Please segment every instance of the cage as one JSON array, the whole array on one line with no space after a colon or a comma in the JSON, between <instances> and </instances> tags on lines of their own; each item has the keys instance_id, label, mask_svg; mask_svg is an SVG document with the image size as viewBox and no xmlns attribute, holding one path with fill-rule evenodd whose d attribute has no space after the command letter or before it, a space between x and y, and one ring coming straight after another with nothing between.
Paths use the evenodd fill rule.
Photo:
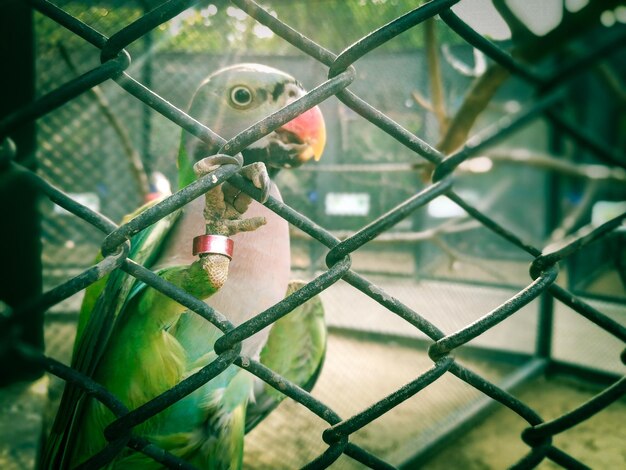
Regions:
<instances>
[{"instance_id":1,"label":"cage","mask_svg":"<svg viewBox=\"0 0 626 470\"><path fill-rule=\"evenodd\" d=\"M5 234L5 245L20 247L6 262L16 270L3 288L3 352L7 354L6 383L17 382L24 367L51 377L45 393L31 393L23 400L49 403L39 426L47 430L66 382L94 396L117 414L107 446L86 462L90 469L103 467L130 448L171 469L190 465L138 432L136 427L177 400L166 391L140 409L125 409L113 394L70 360L84 290L108 273L123 271L196 312L199 307L188 293L160 284L148 268L126 262L125 241L203 193L178 190L176 161L182 130L211 138L186 112L197 85L213 71L235 63L262 63L290 73L310 91L298 101L226 142L234 155L268 134L267 122L284 122L318 104L326 121L327 144L321 161L275 175L285 203L271 197L264 205L289 223L291 275L307 282L300 292L269 308L250 313L251 321L225 327L214 368L183 383L186 395L217 378L223 367L243 369L286 396L278 407L244 437L243 468L447 468L618 467L623 464L625 297L625 66L626 8L621 1L547 2L534 8L500 0L435 0L425 3L400 0L235 2L30 0L24 4L6 4L4 35L18 38L4 62L19 71L3 90L22 90L8 102L0 126L4 172L3 211L16 228ZM324 365L312 391L264 367L261 360L236 351L237 344L317 295L324 306L327 340ZM120 221L144 202L156 177L171 184L174 194L129 223ZM44 444L33 438L20 448L7 434L7 468L32 466L33 450ZM259 192L236 174L240 168L225 164L215 175L259 199ZM3 406L7 422L26 411ZM30 280L31 290L14 298L16 286ZM31 53L34 70L16 60ZM217 325L220 317L205 311L205 318Z\"/></svg>"}]
</instances>

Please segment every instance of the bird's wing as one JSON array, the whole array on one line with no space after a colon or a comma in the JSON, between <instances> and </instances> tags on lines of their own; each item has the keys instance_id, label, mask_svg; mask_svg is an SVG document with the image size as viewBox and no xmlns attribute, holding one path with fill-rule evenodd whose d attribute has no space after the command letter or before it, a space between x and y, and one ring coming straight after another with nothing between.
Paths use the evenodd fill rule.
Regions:
<instances>
[{"instance_id":1,"label":"bird's wing","mask_svg":"<svg viewBox=\"0 0 626 470\"><path fill-rule=\"evenodd\" d=\"M159 436L151 436L151 440L161 447L184 458L199 468L241 468L246 406L252 394L253 377L246 371L232 365L227 369L193 392L171 406L167 421ZM181 315L177 321L168 331L179 343L185 351L188 364L187 376L199 371L203 367L214 361L218 357L212 348L216 339L223 335L222 331L209 322L192 312L188 311Z\"/></svg>"},{"instance_id":2,"label":"bird's wing","mask_svg":"<svg viewBox=\"0 0 626 470\"><path fill-rule=\"evenodd\" d=\"M323 305L317 295L274 323L271 328L267 342L261 352L260 361L265 366L308 391L312 389L320 373L325 356L327 337ZM246 415L246 433L251 430L284 399L285 395L264 382L259 390L255 392L254 400L248 404ZM305 283L298 281L291 281L286 295L291 294L302 287Z\"/></svg>"},{"instance_id":3,"label":"bird's wing","mask_svg":"<svg viewBox=\"0 0 626 470\"><path fill-rule=\"evenodd\" d=\"M106 346L117 319L128 298L130 292L137 280L121 270L117 269L87 288L81 308L74 350L71 365L75 370L91 377ZM71 441L76 432L71 425L81 415L84 392L79 386L67 382L63 395L43 456L43 468L62 468L65 463L65 449L71 448ZM149 266L154 262L167 235L180 215L180 211L176 211L143 230L132 238L129 257L138 263ZM161 201L157 198L124 218L129 220ZM103 258L99 255L98 260Z\"/></svg>"}]
</instances>

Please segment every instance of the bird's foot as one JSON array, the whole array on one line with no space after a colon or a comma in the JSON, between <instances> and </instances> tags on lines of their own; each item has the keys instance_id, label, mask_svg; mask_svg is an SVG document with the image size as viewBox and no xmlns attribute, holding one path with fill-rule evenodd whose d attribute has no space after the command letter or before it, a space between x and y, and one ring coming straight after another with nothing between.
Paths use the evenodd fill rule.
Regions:
<instances>
[{"instance_id":1,"label":"bird's foot","mask_svg":"<svg viewBox=\"0 0 626 470\"><path fill-rule=\"evenodd\" d=\"M264 217L241 218L248 208L252 200L249 196L226 182L216 186L208 191L205 195L205 205L204 214L207 234L229 236L242 232L255 230L266 223ZM194 166L194 171L198 178L214 171L221 165L225 163L233 163L230 159L226 160L220 156L211 156L198 161ZM258 187L254 179L253 183Z\"/></svg>"}]
</instances>

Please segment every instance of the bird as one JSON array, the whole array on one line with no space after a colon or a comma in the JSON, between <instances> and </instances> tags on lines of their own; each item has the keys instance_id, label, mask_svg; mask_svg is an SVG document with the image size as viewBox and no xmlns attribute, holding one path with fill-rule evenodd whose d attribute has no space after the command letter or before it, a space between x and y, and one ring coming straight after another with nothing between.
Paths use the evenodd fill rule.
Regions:
<instances>
[{"instance_id":1,"label":"bird","mask_svg":"<svg viewBox=\"0 0 626 470\"><path fill-rule=\"evenodd\" d=\"M206 302L237 326L299 289L304 283L291 280L288 223L264 206L225 182L131 238L130 258ZM102 385L131 410L156 397L217 358L213 344L223 333L209 322L119 269L88 287L81 308L71 366ZM284 396L242 368L232 365L195 391L133 429L134 433L200 469L240 469L243 461L243 437L280 403ZM188 114L227 140L307 93L293 76L266 65L247 63L225 67L208 76L194 92ZM319 374L325 357L326 337L324 315L320 300L315 297L242 343L241 355L255 359L305 389L310 391ZM280 192L270 178L283 168L293 168L321 157L326 141L325 123L317 105L243 149L243 174L265 193L281 200ZM89 459L106 449L105 427L115 419L113 413L77 385L68 383L43 453L42 468L66 469L89 463ZM177 160L179 189L220 165L219 144L208 144L183 129ZM126 448L109 459L106 468L163 468L160 464L142 453ZM194 241L232 240L234 249L220 247L192 250ZM163 199L155 198L125 218L130 219Z\"/></svg>"}]
</instances>

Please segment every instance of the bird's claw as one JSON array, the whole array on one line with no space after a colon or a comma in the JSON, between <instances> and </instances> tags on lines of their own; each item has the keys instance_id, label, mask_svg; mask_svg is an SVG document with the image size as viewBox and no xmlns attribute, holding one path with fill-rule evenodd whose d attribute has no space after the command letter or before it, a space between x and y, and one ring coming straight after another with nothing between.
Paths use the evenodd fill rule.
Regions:
<instances>
[{"instance_id":1,"label":"bird's claw","mask_svg":"<svg viewBox=\"0 0 626 470\"><path fill-rule=\"evenodd\" d=\"M249 195L239 190L227 182L225 182L210 189L205 195L205 205L204 214L206 225L206 233L230 236L240 232L255 230L266 223L265 217L241 218L248 208L252 200ZM199 178L216 170L221 164L233 163L233 157L211 156L198 161L194 165L194 171Z\"/></svg>"},{"instance_id":2,"label":"bird's claw","mask_svg":"<svg viewBox=\"0 0 626 470\"><path fill-rule=\"evenodd\" d=\"M221 165L228 164L239 164L238 160L234 157L226 155L212 155L197 161L193 166L194 173L195 173L197 178L199 178L218 169Z\"/></svg>"},{"instance_id":3,"label":"bird's claw","mask_svg":"<svg viewBox=\"0 0 626 470\"><path fill-rule=\"evenodd\" d=\"M260 202L264 204L269 198L272 183L264 163L260 162L255 162L245 166L240 170L240 174L252 182L254 186L261 190L261 195Z\"/></svg>"}]
</instances>

